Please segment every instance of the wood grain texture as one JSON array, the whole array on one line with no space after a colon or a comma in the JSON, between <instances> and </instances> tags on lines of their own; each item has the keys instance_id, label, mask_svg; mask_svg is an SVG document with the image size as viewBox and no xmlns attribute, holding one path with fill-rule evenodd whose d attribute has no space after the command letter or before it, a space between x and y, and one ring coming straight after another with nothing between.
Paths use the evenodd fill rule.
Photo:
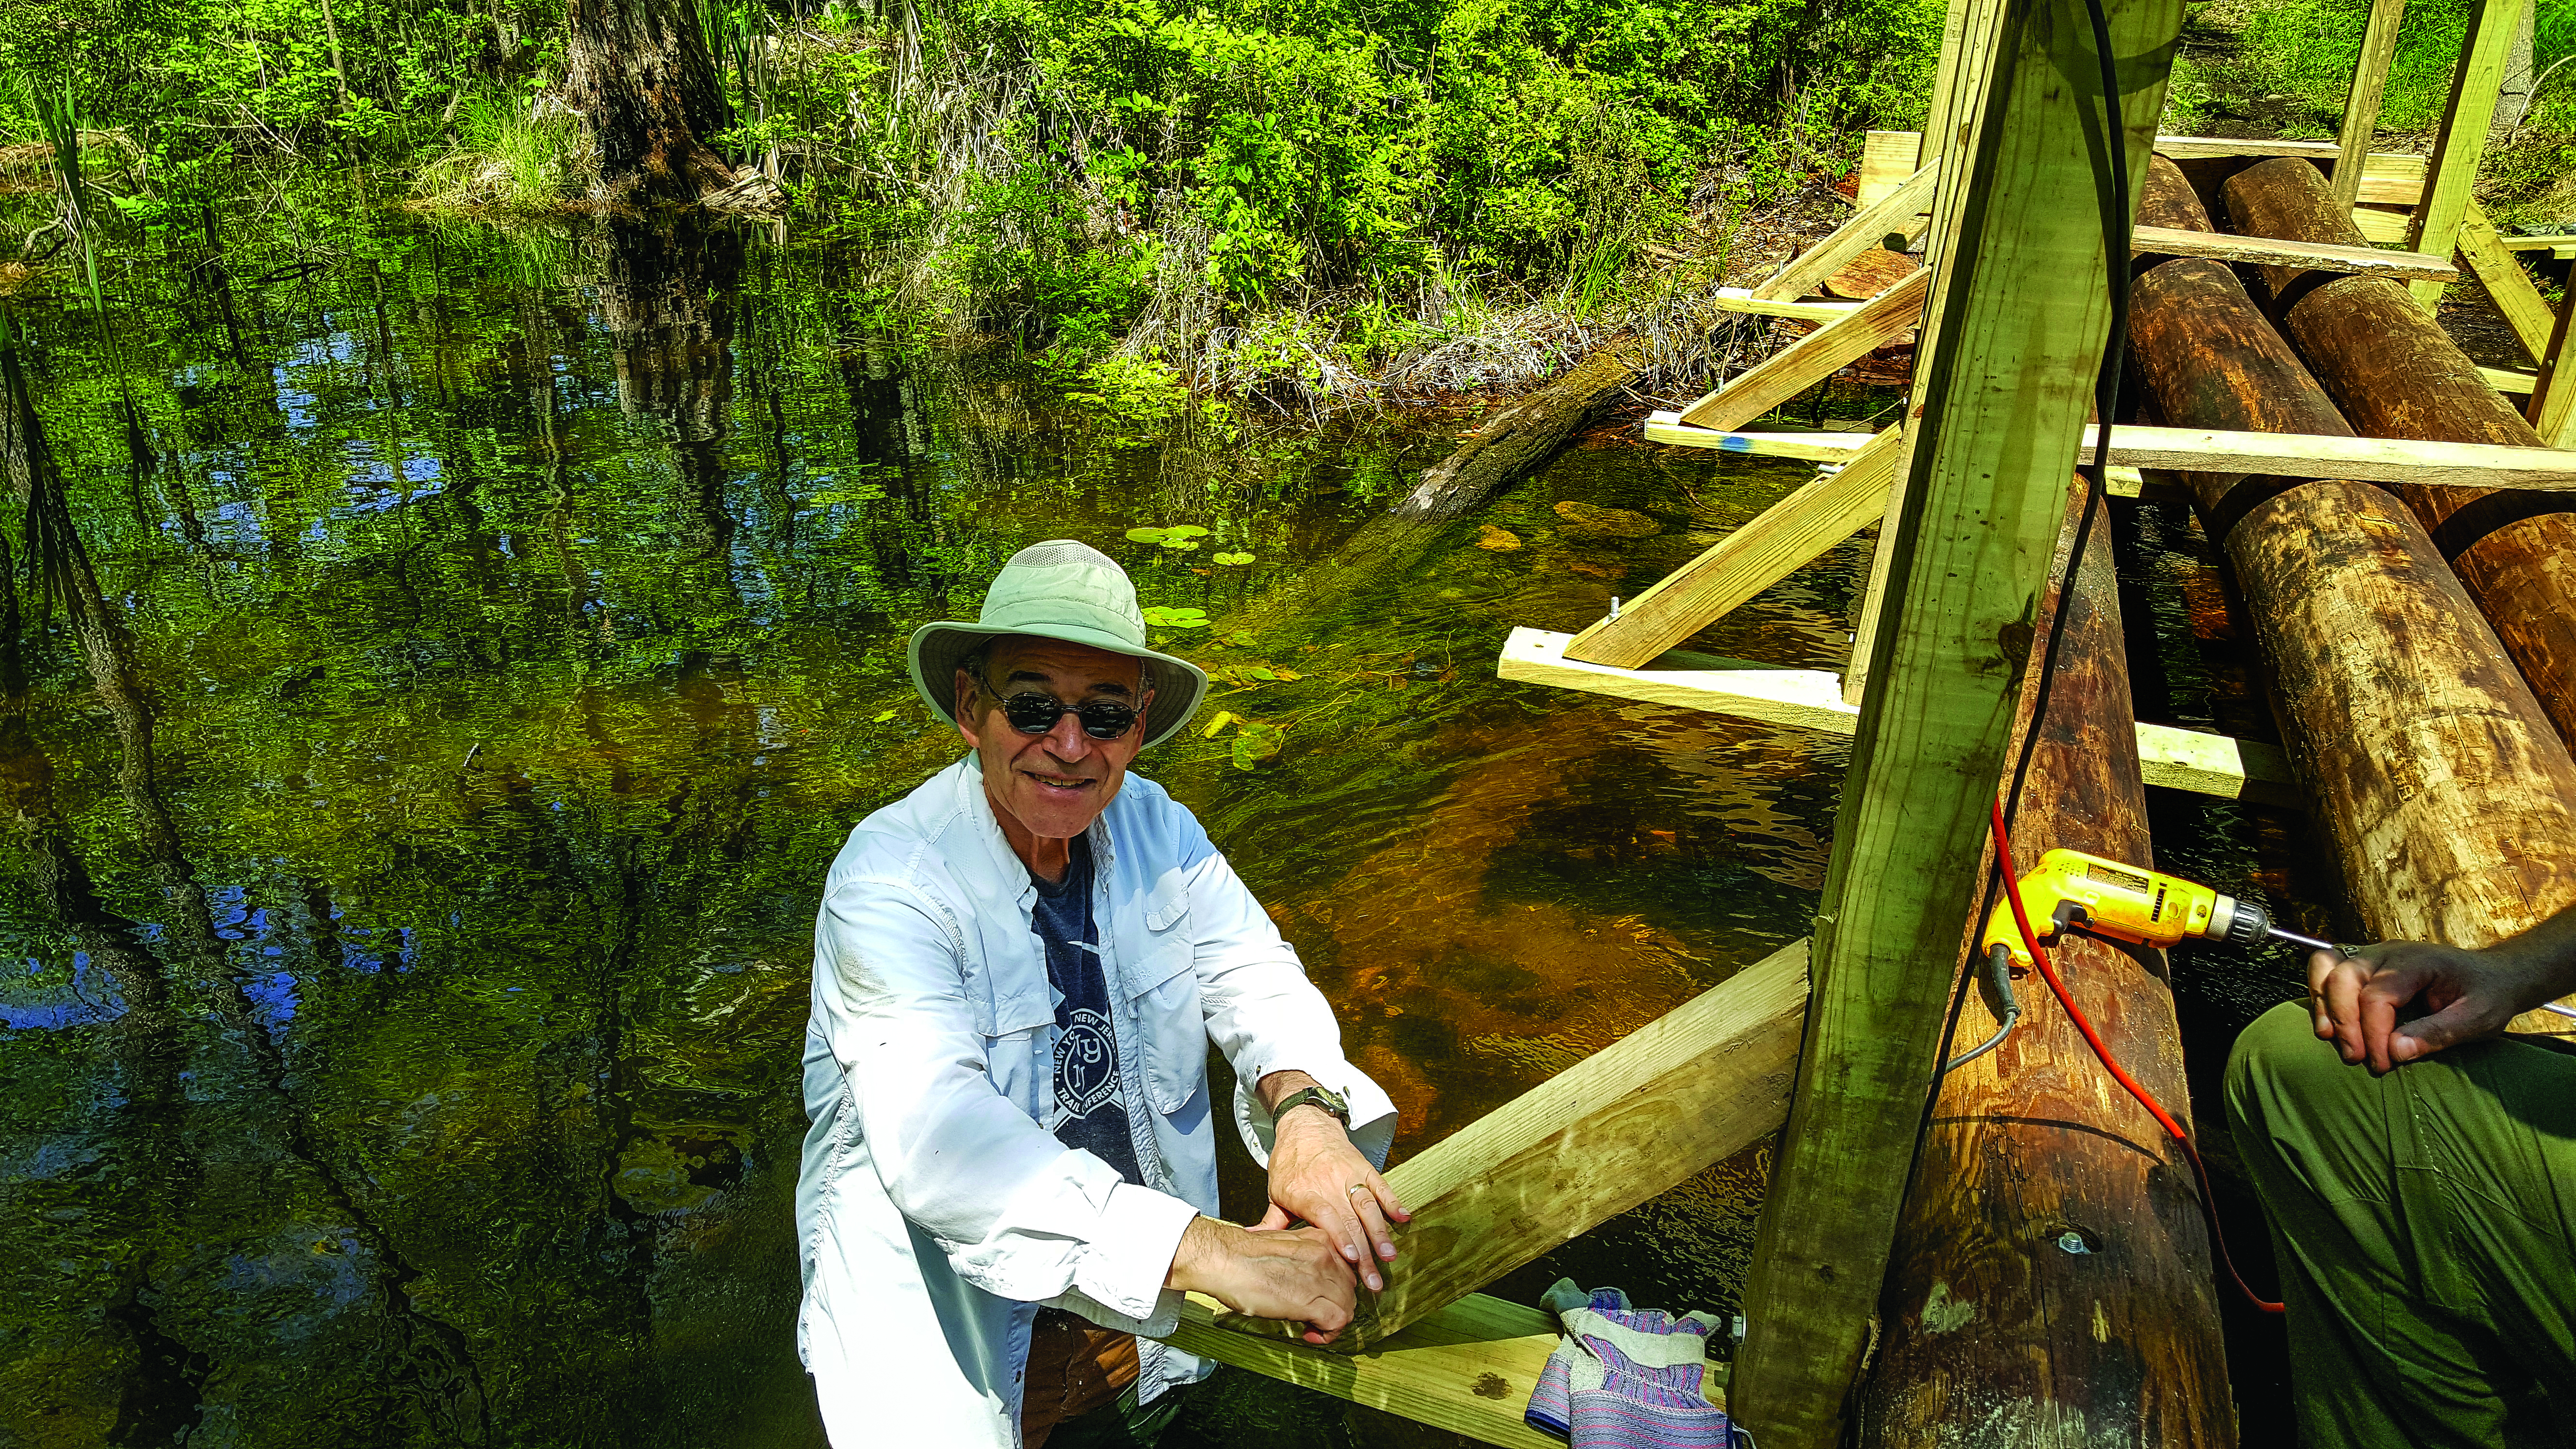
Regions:
<instances>
[{"instance_id":1,"label":"wood grain texture","mask_svg":"<svg viewBox=\"0 0 2576 1449\"><path fill-rule=\"evenodd\" d=\"M1875 348L1899 340L1920 322L1931 273L1920 270L1852 312L1831 321L1681 411L1681 422L1696 426L1727 430L1752 420L1792 398Z\"/></svg>"},{"instance_id":2,"label":"wood grain texture","mask_svg":"<svg viewBox=\"0 0 2576 1449\"><path fill-rule=\"evenodd\" d=\"M1335 1354L1292 1341L1242 1334L1222 1327L1214 1302L1195 1297L1184 1307L1180 1327L1166 1340L1183 1351L1508 1449L1563 1449L1562 1443L1532 1430L1521 1417L1539 1373L1561 1336L1558 1322L1544 1312L1473 1293L1358 1355Z\"/></svg>"},{"instance_id":3,"label":"wood grain texture","mask_svg":"<svg viewBox=\"0 0 2576 1449\"><path fill-rule=\"evenodd\" d=\"M2338 138L2337 157L2331 179L2334 196L2347 208L2358 201L2363 170L2376 133L2389 70L2399 35L2406 0L2373 0Z\"/></svg>"},{"instance_id":4,"label":"wood grain texture","mask_svg":"<svg viewBox=\"0 0 2576 1449\"><path fill-rule=\"evenodd\" d=\"M1808 1001L1807 942L1800 941L1751 966L1387 1172L1388 1181L1415 1216L1394 1230L1400 1256L1385 1268L1385 1290L1363 1296L1361 1314L1332 1348L1345 1353L1365 1348L1776 1131L1784 1118Z\"/></svg>"},{"instance_id":5,"label":"wood grain texture","mask_svg":"<svg viewBox=\"0 0 2576 1449\"><path fill-rule=\"evenodd\" d=\"M1866 300L1887 290L1921 267L1921 263L1902 251L1876 247L1863 251L1822 281L1824 293L1837 298Z\"/></svg>"},{"instance_id":6,"label":"wood grain texture","mask_svg":"<svg viewBox=\"0 0 2576 1449\"><path fill-rule=\"evenodd\" d=\"M2555 321L2555 313L2479 207L2472 203L2463 221L2456 248L2528 354L2536 360L2545 356Z\"/></svg>"},{"instance_id":7,"label":"wood grain texture","mask_svg":"<svg viewBox=\"0 0 2576 1449\"><path fill-rule=\"evenodd\" d=\"M1564 657L1571 635L1517 627L1507 640L1497 668L1501 678L1849 735L1856 732L1859 711L1833 673L1710 659L1708 666L1620 670ZM2285 754L2266 743L2140 721L2134 731L2143 784L2294 808L2305 807Z\"/></svg>"},{"instance_id":8,"label":"wood grain texture","mask_svg":"<svg viewBox=\"0 0 2576 1449\"><path fill-rule=\"evenodd\" d=\"M2576 355L2571 355L2571 323L2576 323L2576 298L2561 304L2550 337L2540 356L2527 416L2540 438L2551 447L2576 448Z\"/></svg>"},{"instance_id":9,"label":"wood grain texture","mask_svg":"<svg viewBox=\"0 0 2576 1449\"><path fill-rule=\"evenodd\" d=\"M1547 386L1496 411L1473 429L1449 458L1425 472L1418 486L1390 511L1394 517L1416 521L1452 518L1544 462L1600 408L1623 393L1642 371L1641 351L1632 343L1605 346Z\"/></svg>"},{"instance_id":10,"label":"wood grain texture","mask_svg":"<svg viewBox=\"0 0 2576 1449\"><path fill-rule=\"evenodd\" d=\"M2368 246L2338 246L2140 225L2133 231L2133 251L2138 255L2194 256L2247 264L2291 263L2309 270L2381 276L2399 279L2428 278L2447 281L2457 277L2458 269L2442 258L2415 253L2390 251Z\"/></svg>"},{"instance_id":11,"label":"wood grain texture","mask_svg":"<svg viewBox=\"0 0 2576 1449\"><path fill-rule=\"evenodd\" d=\"M1944 1077L1909 1194L1879 1316L1884 1329L1858 1411L1863 1449L1915 1449L1976 1425L1976 1442L2025 1446L2159 1445L2182 1449L2229 1449L2237 1440L2209 1246L2190 1165L2153 1119L2110 1081L2066 1015L2033 975L2024 980L2026 1016L2002 1047ZM2152 859L2137 759L2108 517L2099 517L2069 599L2066 634L2014 830L2018 869L2059 845L2144 864ZM2157 952L2142 961L2102 942L2069 937L2054 952L2070 991L2124 1066L2189 1124L2178 1020ZM1982 997L1961 1015L1958 1049L1983 1041L1995 1027ZM2089 1252L2070 1255L2058 1243L2066 1231L2081 1233Z\"/></svg>"},{"instance_id":12,"label":"wood grain texture","mask_svg":"<svg viewBox=\"0 0 2576 1449\"><path fill-rule=\"evenodd\" d=\"M1999 7L1983 80L1960 112L1976 119L1936 197L1933 264L1940 277L1919 348L1903 497L1884 534L1893 556L1819 918L1816 994L1789 1127L1775 1162L1743 1299L1749 1334L1738 1355L1732 1400L1765 1449L1834 1449L1869 1342L1923 1105L1929 1097L1945 1001L1972 924L1987 805L2000 778L2018 683L2109 321L2093 130L2094 89L2067 81L2093 61L2087 6L2064 0ZM2181 18L2178 0L2107 0L2107 23L2123 86L2107 143L2123 145L2133 177L2144 174Z\"/></svg>"},{"instance_id":13,"label":"wood grain texture","mask_svg":"<svg viewBox=\"0 0 2576 1449\"><path fill-rule=\"evenodd\" d=\"M1581 631L1566 651L1568 658L1625 669L1641 667L1879 518L1884 511L1902 432L1890 429L1870 439L1847 462L1799 488L1630 601L1618 613Z\"/></svg>"},{"instance_id":14,"label":"wood grain texture","mask_svg":"<svg viewBox=\"0 0 2576 1449\"><path fill-rule=\"evenodd\" d=\"M1868 208L1891 193L1918 169L1936 159L1938 150L1924 151L1920 132L1874 131L1865 132L1861 164L1858 170L1855 199L1858 205Z\"/></svg>"},{"instance_id":15,"label":"wood grain texture","mask_svg":"<svg viewBox=\"0 0 2576 1449\"><path fill-rule=\"evenodd\" d=\"M2528 0L2481 0L2470 22L2440 128L2432 149L2422 200L2416 208L2406 243L2410 250L2450 255L2471 201L2506 67ZM2426 281L2412 284L2412 296L2429 311L2442 294L2443 283Z\"/></svg>"},{"instance_id":16,"label":"wood grain texture","mask_svg":"<svg viewBox=\"0 0 2576 1449\"><path fill-rule=\"evenodd\" d=\"M1928 208L1936 178L1936 167L1925 164L1883 197L1865 205L1837 229L1792 259L1781 270L1752 289L1755 297L1768 300L1795 299L1821 289L1826 280L1863 253L1878 249L1889 232L1904 230L1913 217Z\"/></svg>"},{"instance_id":17,"label":"wood grain texture","mask_svg":"<svg viewBox=\"0 0 2576 1449\"><path fill-rule=\"evenodd\" d=\"M2543 440L2447 335L2395 282L2365 277L2328 278L2274 268L2260 274L2285 333L2358 433L2384 438L2538 448ZM2496 586L2511 574L2563 576L2562 556L2576 556L2576 495L2523 483L2509 491L2401 486L2399 496L2424 520L2441 552L2455 559L2477 551L2472 593L2566 740L2576 738L2576 598L2535 599L2527 589ZM2315 240L2338 240L2338 213L2313 170L2292 162L2267 162L2230 177L2222 191L2230 217L2239 230Z\"/></svg>"}]
</instances>

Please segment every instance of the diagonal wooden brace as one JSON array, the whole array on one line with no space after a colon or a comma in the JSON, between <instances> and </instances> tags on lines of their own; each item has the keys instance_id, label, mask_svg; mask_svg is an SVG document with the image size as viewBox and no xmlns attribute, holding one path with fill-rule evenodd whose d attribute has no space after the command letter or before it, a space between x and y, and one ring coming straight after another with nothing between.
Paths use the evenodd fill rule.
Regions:
<instances>
[{"instance_id":1,"label":"diagonal wooden brace","mask_svg":"<svg viewBox=\"0 0 2576 1449\"><path fill-rule=\"evenodd\" d=\"M1567 658L1623 669L1639 668L1882 516L1900 452L1901 429L1892 427L1870 438L1844 465L1797 490L1634 599L1616 615L1584 629L1565 650Z\"/></svg>"},{"instance_id":2,"label":"diagonal wooden brace","mask_svg":"<svg viewBox=\"0 0 2576 1449\"><path fill-rule=\"evenodd\" d=\"M1918 270L1854 311L1828 322L1789 347L1681 411L1681 422L1694 426L1727 431L1753 420L1876 348L1900 339L1920 322L1932 273Z\"/></svg>"},{"instance_id":3,"label":"diagonal wooden brace","mask_svg":"<svg viewBox=\"0 0 2576 1449\"><path fill-rule=\"evenodd\" d=\"M1752 298L1766 300L1795 300L1821 288L1824 281L1861 254L1880 246L1891 232L1910 232L1912 219L1930 208L1938 163L1920 167L1892 192L1867 206L1826 237L1786 264L1777 274L1751 289Z\"/></svg>"}]
</instances>

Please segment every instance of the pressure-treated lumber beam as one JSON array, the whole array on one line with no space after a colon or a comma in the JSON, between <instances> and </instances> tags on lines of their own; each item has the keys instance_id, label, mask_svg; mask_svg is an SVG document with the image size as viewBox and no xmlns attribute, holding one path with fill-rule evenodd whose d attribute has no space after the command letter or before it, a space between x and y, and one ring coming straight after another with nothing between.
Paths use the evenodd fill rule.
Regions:
<instances>
[{"instance_id":1,"label":"pressure-treated lumber beam","mask_svg":"<svg viewBox=\"0 0 2576 1449\"><path fill-rule=\"evenodd\" d=\"M1826 237L1795 257L1773 276L1752 289L1754 297L1767 300L1791 300L1821 289L1824 281L1861 254L1881 246L1890 232L1909 231L1911 219L1929 207L1938 167L1927 163L1888 195L1865 207Z\"/></svg>"},{"instance_id":2,"label":"pressure-treated lumber beam","mask_svg":"<svg viewBox=\"0 0 2576 1449\"><path fill-rule=\"evenodd\" d=\"M2507 487L2534 492L2576 491L2576 450L2498 445L2131 425L2114 428L2110 456L2114 464L2140 468L2286 476L2330 476L2354 480L2469 488ZM1727 433L1650 420L1645 435L1650 441L1760 455L1816 457L1830 449L1829 439L1849 435ZM2094 430L2088 425L2083 446L2089 459Z\"/></svg>"},{"instance_id":3,"label":"pressure-treated lumber beam","mask_svg":"<svg viewBox=\"0 0 2576 1449\"><path fill-rule=\"evenodd\" d=\"M2118 65L2117 126L2104 126L2085 3L2034 0L2003 9L1971 139L1956 152L1973 160L1941 193L1947 234L1906 428L1913 441L1903 502L1888 531L1893 562L1818 921L1816 994L1791 1117L1769 1184L1742 1306L1749 1324L1730 1394L1736 1413L1767 1449L1831 1449L1841 1441L1848 1394L1862 1363L1936 1059L1944 1008L1975 913L1987 808L2001 778L2017 693L2108 328L2108 269L2095 165L2102 146L2122 145L2134 189L2115 204L2132 210L2163 101L2182 9L2179 0L2106 0L2107 26Z\"/></svg>"},{"instance_id":4,"label":"pressure-treated lumber beam","mask_svg":"<svg viewBox=\"0 0 2576 1449\"><path fill-rule=\"evenodd\" d=\"M1364 1298L1360 1316L1333 1347L1345 1353L1361 1350L1772 1133L1783 1120L1808 999L1807 943L1782 949L1388 1171L1388 1181L1414 1215L1395 1231L1400 1256L1385 1268L1386 1289Z\"/></svg>"},{"instance_id":5,"label":"pressure-treated lumber beam","mask_svg":"<svg viewBox=\"0 0 2576 1449\"><path fill-rule=\"evenodd\" d=\"M1846 735L1855 733L1860 710L1845 699L1842 679L1831 673L1708 658L1710 667L1619 669L1569 658L1566 649L1574 635L1517 627L1506 642L1497 672L1501 678ZM2194 793L2297 808L2304 806L2287 758L2275 745L2140 721L2136 727L2143 783ZM1698 662L1703 656L1674 655L1674 659Z\"/></svg>"},{"instance_id":6,"label":"pressure-treated lumber beam","mask_svg":"<svg viewBox=\"0 0 2576 1449\"><path fill-rule=\"evenodd\" d=\"M1663 409L1650 413L1642 429L1644 440L1756 456L1834 463L1848 462L1865 445L1880 434L1873 432L1719 432L1679 424L1679 413Z\"/></svg>"},{"instance_id":7,"label":"pressure-treated lumber beam","mask_svg":"<svg viewBox=\"0 0 2576 1449\"><path fill-rule=\"evenodd\" d=\"M2528 395L2534 390L2536 383L2536 374L2503 369L2479 367L2480 374L2500 393Z\"/></svg>"},{"instance_id":8,"label":"pressure-treated lumber beam","mask_svg":"<svg viewBox=\"0 0 2576 1449\"><path fill-rule=\"evenodd\" d=\"M1830 322L1681 411L1682 422L1724 430L1759 417L1876 348L1897 341L1920 322L1931 273L1919 270L1847 315Z\"/></svg>"},{"instance_id":9,"label":"pressure-treated lumber beam","mask_svg":"<svg viewBox=\"0 0 2576 1449\"><path fill-rule=\"evenodd\" d=\"M2328 165L2337 162L2340 150L2335 143L2166 136L2158 137L2155 151L2176 159L2299 155ZM2372 152L2364 159L2358 204L2411 207L2421 199L2427 168L2427 157L2405 153ZM1913 160L1920 138L1912 132L1871 132L1865 148L1859 183L1859 201L1864 205L1884 195L1920 164Z\"/></svg>"},{"instance_id":10,"label":"pressure-treated lumber beam","mask_svg":"<svg viewBox=\"0 0 2576 1449\"><path fill-rule=\"evenodd\" d=\"M1569 657L1619 668L1636 668L1660 655L1882 516L1901 441L1901 430L1890 429L1874 437L1834 470L1798 489L1626 604L1624 610L1583 630L1568 649Z\"/></svg>"},{"instance_id":11,"label":"pressure-treated lumber beam","mask_svg":"<svg viewBox=\"0 0 2576 1449\"><path fill-rule=\"evenodd\" d=\"M2568 259L2569 252L2576 249L2576 234L2561 233L2548 235L2517 235L2500 237L2501 245L2508 251L2541 250L2550 252L2558 259Z\"/></svg>"},{"instance_id":12,"label":"pressure-treated lumber beam","mask_svg":"<svg viewBox=\"0 0 2576 1449\"><path fill-rule=\"evenodd\" d=\"M2471 23L2429 166L2423 200L2417 208L2407 241L2408 249L2448 256L2452 252L2469 205L2508 59L2527 0L2482 0ZM2419 280L2410 287L2417 300L2430 309L2441 295L2444 283Z\"/></svg>"},{"instance_id":13,"label":"pressure-treated lumber beam","mask_svg":"<svg viewBox=\"0 0 2576 1449\"><path fill-rule=\"evenodd\" d=\"M1337 1354L1281 1338L1251 1336L1219 1326L1213 1301L1195 1297L1184 1307L1179 1328L1166 1340L1184 1351L1509 1449L1563 1449L1563 1444L1528 1427L1522 1415L1538 1375L1560 1338L1560 1324L1542 1311L1472 1293L1358 1355Z\"/></svg>"},{"instance_id":14,"label":"pressure-treated lumber beam","mask_svg":"<svg viewBox=\"0 0 2576 1449\"><path fill-rule=\"evenodd\" d=\"M2472 202L2463 221L2456 247L2525 349L2536 361L2545 353L2555 320L2553 311L2515 257L2506 248L2483 211Z\"/></svg>"},{"instance_id":15,"label":"pressure-treated lumber beam","mask_svg":"<svg viewBox=\"0 0 2576 1449\"><path fill-rule=\"evenodd\" d=\"M2554 449L2576 448L2576 356L2570 356L2571 321L2576 321L2576 289L2571 289L2571 297L2560 307L2551 336L2542 353L2527 414L2535 431Z\"/></svg>"},{"instance_id":16,"label":"pressure-treated lumber beam","mask_svg":"<svg viewBox=\"0 0 2576 1449\"><path fill-rule=\"evenodd\" d=\"M2387 80L2406 0L2373 0L2354 79L2349 90L2332 179L2333 193L2343 206L2350 207L2357 201L2371 143L2375 137Z\"/></svg>"},{"instance_id":17,"label":"pressure-treated lumber beam","mask_svg":"<svg viewBox=\"0 0 2576 1449\"><path fill-rule=\"evenodd\" d=\"M2190 256L2261 265L2296 265L2312 271L2390 276L2401 279L2426 278L2448 281L2458 276L2457 268L2443 258L2426 254L2242 236L2139 225L2133 232L2133 254L2172 257Z\"/></svg>"},{"instance_id":18,"label":"pressure-treated lumber beam","mask_svg":"<svg viewBox=\"0 0 2576 1449\"><path fill-rule=\"evenodd\" d=\"M1858 311L1866 304L1858 301L1840 300L1775 300L1756 297L1748 288L1720 288L1712 297L1713 303L1719 310L1786 317L1798 320L1830 322Z\"/></svg>"}]
</instances>

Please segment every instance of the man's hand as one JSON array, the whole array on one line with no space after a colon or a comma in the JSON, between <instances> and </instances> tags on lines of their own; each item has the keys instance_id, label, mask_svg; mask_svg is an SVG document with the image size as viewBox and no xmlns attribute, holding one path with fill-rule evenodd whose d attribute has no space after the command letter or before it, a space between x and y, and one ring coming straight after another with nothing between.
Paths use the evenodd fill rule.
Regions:
<instances>
[{"instance_id":1,"label":"man's hand","mask_svg":"<svg viewBox=\"0 0 2576 1449\"><path fill-rule=\"evenodd\" d=\"M1166 1280L1166 1286L1209 1294L1238 1314L1305 1324L1304 1341L1318 1345L1330 1343L1351 1322L1357 1297L1351 1271L1327 1235L1318 1227L1287 1231L1254 1231L1201 1216L1185 1229Z\"/></svg>"},{"instance_id":2,"label":"man's hand","mask_svg":"<svg viewBox=\"0 0 2576 1449\"><path fill-rule=\"evenodd\" d=\"M1387 1223L1408 1221L1410 1214L1335 1117L1308 1103L1275 1120L1268 1172L1269 1209L1254 1230L1280 1229L1300 1219L1324 1231L1372 1292L1384 1290L1377 1264L1398 1255ZM1314 1081L1302 1072L1275 1072L1257 1084L1265 1103L1275 1103Z\"/></svg>"},{"instance_id":3,"label":"man's hand","mask_svg":"<svg viewBox=\"0 0 2576 1449\"><path fill-rule=\"evenodd\" d=\"M2320 951L2310 956L2311 1009L2317 1037L2335 1042L2347 1064L2366 1064L2375 1076L2448 1047L2499 1034L2514 1016L2553 998L2567 986L2567 962L2556 958L2553 921L2521 937L2484 950L2468 950L2429 943L2395 942L2366 946L2347 958ZM2399 1026L2399 1009L2418 1001L2427 1013Z\"/></svg>"}]
</instances>

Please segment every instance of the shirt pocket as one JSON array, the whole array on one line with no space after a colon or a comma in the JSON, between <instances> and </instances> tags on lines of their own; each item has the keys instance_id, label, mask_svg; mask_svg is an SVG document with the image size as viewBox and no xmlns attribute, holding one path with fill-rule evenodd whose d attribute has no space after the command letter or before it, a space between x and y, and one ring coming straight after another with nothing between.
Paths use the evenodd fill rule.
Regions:
<instances>
[{"instance_id":1,"label":"shirt pocket","mask_svg":"<svg viewBox=\"0 0 2576 1449\"><path fill-rule=\"evenodd\" d=\"M1186 886L1176 875L1151 894L1145 914L1146 935L1136 965L1127 972L1132 1012L1140 1027L1143 1053L1142 1074L1150 1106L1165 1115L1181 1111L1198 1091L1206 1075L1207 1038L1194 962L1195 945L1190 929Z\"/></svg>"}]
</instances>

